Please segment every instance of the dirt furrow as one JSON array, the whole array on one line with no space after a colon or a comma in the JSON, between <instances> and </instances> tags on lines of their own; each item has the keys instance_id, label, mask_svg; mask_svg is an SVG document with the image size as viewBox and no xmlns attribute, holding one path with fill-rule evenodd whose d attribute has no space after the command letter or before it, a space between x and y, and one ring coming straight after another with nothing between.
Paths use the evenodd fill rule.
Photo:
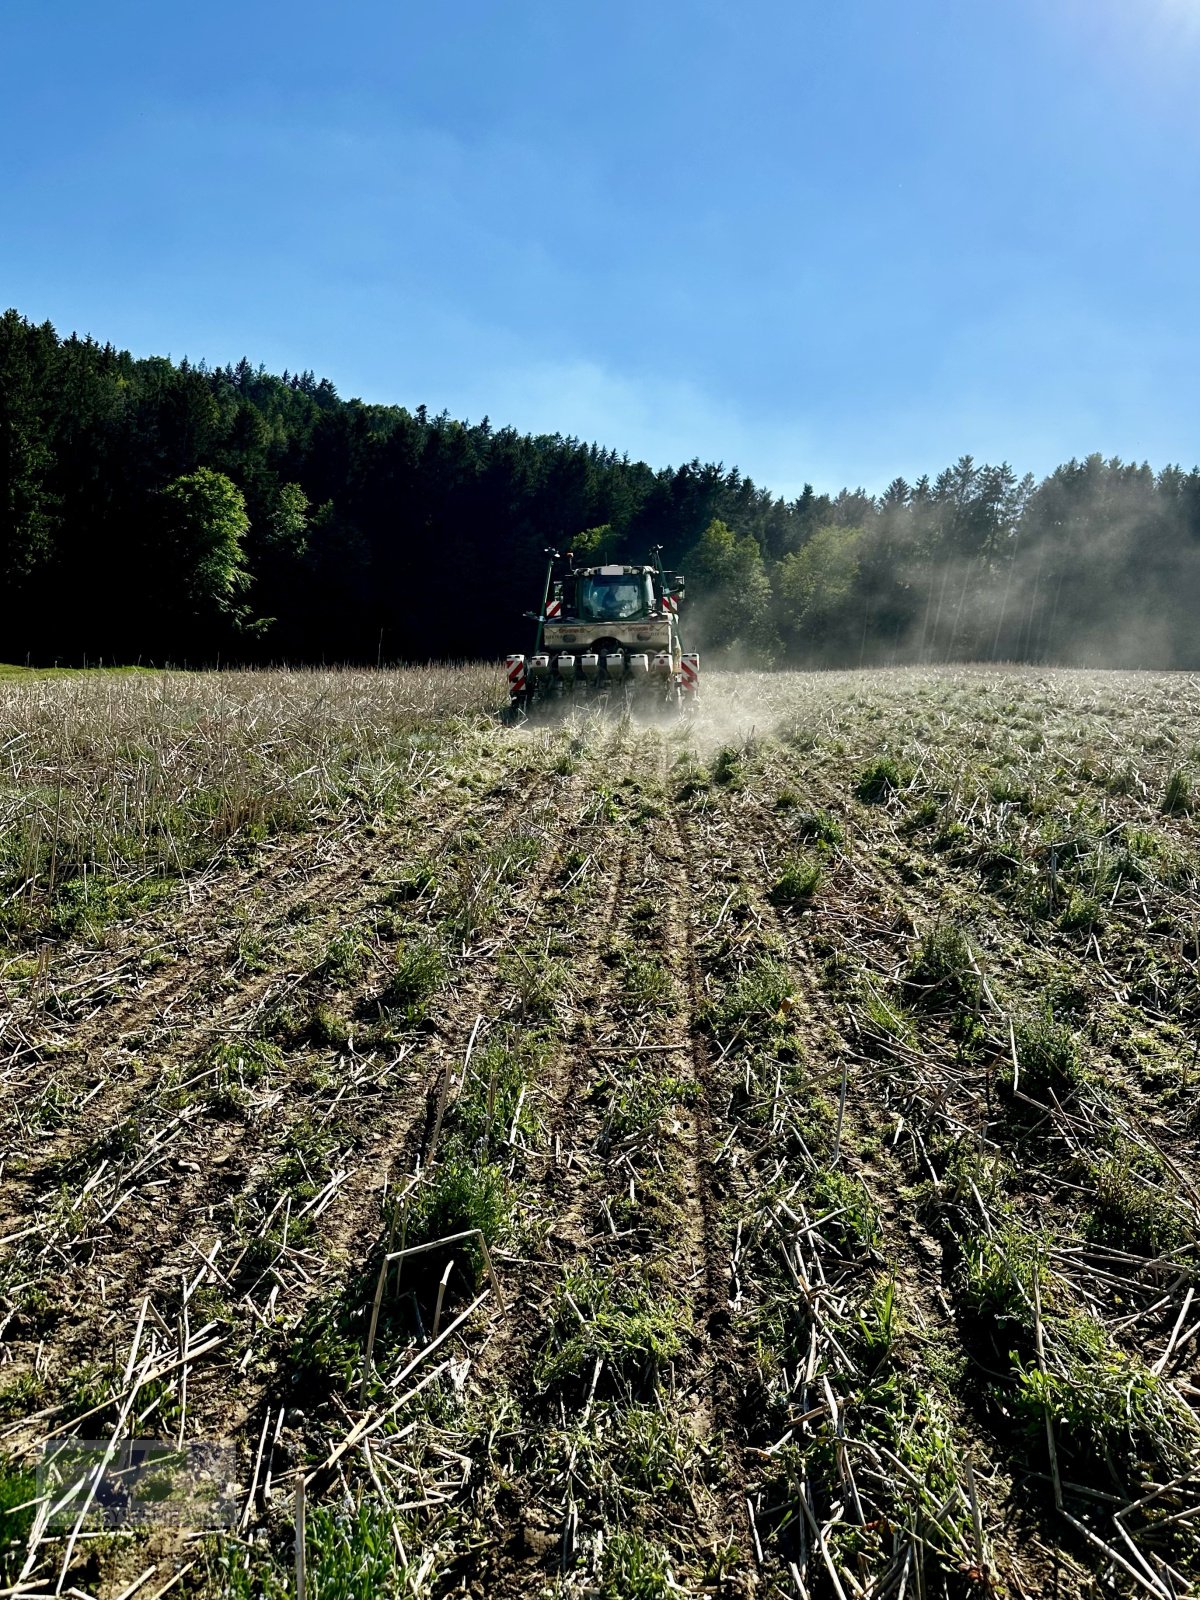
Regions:
<instances>
[{"instance_id":1,"label":"dirt furrow","mask_svg":"<svg viewBox=\"0 0 1200 1600\"><path fill-rule=\"evenodd\" d=\"M745 1444L747 1438L745 1352L740 1346L731 1309L736 1293L733 1271L730 1202L736 1199L738 1183L731 1145L737 1131L728 1125L729 1092L720 1077L701 1018L705 999L696 949L702 933L699 888L710 884L712 867L684 813L677 806L672 812L674 848L663 847L662 858L671 871L677 968L686 994L686 1034L692 1074L698 1090L693 1155L697 1199L702 1219L703 1288L698 1307L707 1359L707 1406L710 1438L720 1443L726 1466L720 1493L729 1540L746 1552L754 1548L755 1531L750 1525ZM745 1571L729 1584L729 1593L753 1593L755 1584Z\"/></svg>"}]
</instances>

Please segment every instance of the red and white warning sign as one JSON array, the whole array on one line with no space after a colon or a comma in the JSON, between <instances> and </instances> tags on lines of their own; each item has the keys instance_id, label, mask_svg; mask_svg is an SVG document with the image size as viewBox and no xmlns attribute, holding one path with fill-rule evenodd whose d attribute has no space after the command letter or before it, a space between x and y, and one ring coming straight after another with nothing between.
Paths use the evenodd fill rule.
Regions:
<instances>
[{"instance_id":1,"label":"red and white warning sign","mask_svg":"<svg viewBox=\"0 0 1200 1600\"><path fill-rule=\"evenodd\" d=\"M562 611L562 603L561 599L553 598L547 602L545 615L547 620L561 617Z\"/></svg>"},{"instance_id":2,"label":"red and white warning sign","mask_svg":"<svg viewBox=\"0 0 1200 1600\"><path fill-rule=\"evenodd\" d=\"M682 654L680 667L681 675L681 687L685 692L694 693L698 691L699 683L699 653Z\"/></svg>"},{"instance_id":3,"label":"red and white warning sign","mask_svg":"<svg viewBox=\"0 0 1200 1600\"><path fill-rule=\"evenodd\" d=\"M524 692L526 684L526 672L525 659L523 655L511 655L506 658L506 663L510 692L510 696L516 697Z\"/></svg>"}]
</instances>

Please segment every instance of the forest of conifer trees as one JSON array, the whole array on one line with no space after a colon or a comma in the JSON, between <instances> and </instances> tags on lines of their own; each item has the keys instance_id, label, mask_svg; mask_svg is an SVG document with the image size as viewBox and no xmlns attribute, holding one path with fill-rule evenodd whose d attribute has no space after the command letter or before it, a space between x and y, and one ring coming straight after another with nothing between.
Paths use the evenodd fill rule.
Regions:
<instances>
[{"instance_id":1,"label":"forest of conifer trees","mask_svg":"<svg viewBox=\"0 0 1200 1600\"><path fill-rule=\"evenodd\" d=\"M601 554L641 560L652 543L689 579L691 641L715 659L748 664L835 665L971 660L1198 668L1195 616L1200 596L1200 472L1090 456L1060 467L1041 482L964 456L933 478L897 479L878 497L856 489L784 500L720 463L657 469L599 445L350 399L310 373L270 375L243 359L234 368L143 358L27 320L11 309L0 320L0 659L34 662L362 661L493 656L524 646L546 546L581 541Z\"/></svg>"}]
</instances>

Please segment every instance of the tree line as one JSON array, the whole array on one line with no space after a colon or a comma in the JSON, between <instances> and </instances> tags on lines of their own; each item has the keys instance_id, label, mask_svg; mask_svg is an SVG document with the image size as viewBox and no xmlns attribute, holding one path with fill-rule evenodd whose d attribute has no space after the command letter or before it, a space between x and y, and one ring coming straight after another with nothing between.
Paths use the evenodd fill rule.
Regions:
<instances>
[{"instance_id":1,"label":"tree line","mask_svg":"<svg viewBox=\"0 0 1200 1600\"><path fill-rule=\"evenodd\" d=\"M658 469L595 444L348 399L309 372L272 375L244 360L231 367L142 358L7 312L0 319L0 659L60 662L362 661L493 656L525 646L548 544L639 561L653 544L688 578L689 643L732 663L817 665L984 660L1200 668L1200 472L1092 457L1062 465L1042 481L964 456L934 477L895 481L878 497L858 489L781 498L721 463Z\"/></svg>"}]
</instances>

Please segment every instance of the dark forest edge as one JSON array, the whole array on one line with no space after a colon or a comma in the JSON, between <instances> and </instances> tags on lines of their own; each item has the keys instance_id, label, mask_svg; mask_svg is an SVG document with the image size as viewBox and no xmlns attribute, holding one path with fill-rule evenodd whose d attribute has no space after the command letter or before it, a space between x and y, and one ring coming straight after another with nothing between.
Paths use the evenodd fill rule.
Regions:
<instances>
[{"instance_id":1,"label":"dark forest edge","mask_svg":"<svg viewBox=\"0 0 1200 1600\"><path fill-rule=\"evenodd\" d=\"M690 644L732 664L809 666L980 660L1189 669L1200 667L1200 472L1090 457L1061 466L1043 481L963 457L932 479L896 480L877 498L857 489L782 500L733 469L698 462L660 470L590 443L353 400L308 373L273 376L245 361L224 369L131 354L30 322L11 309L0 320L0 657L34 663L390 660L495 656L528 646L527 625L548 543L641 561L653 543L689 580Z\"/></svg>"}]
</instances>

